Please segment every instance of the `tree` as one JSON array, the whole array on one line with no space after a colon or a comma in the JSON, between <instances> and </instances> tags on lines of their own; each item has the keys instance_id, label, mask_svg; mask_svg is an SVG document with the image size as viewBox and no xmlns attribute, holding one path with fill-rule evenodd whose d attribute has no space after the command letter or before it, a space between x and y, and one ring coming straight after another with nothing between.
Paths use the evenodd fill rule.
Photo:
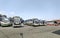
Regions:
<instances>
[{"instance_id":1,"label":"tree","mask_svg":"<svg viewBox=\"0 0 60 38\"><path fill-rule=\"evenodd\" d=\"M45 21L43 19L43 25L45 25Z\"/></svg>"},{"instance_id":2,"label":"tree","mask_svg":"<svg viewBox=\"0 0 60 38\"><path fill-rule=\"evenodd\" d=\"M24 21L21 17L20 19L22 24Z\"/></svg>"},{"instance_id":3,"label":"tree","mask_svg":"<svg viewBox=\"0 0 60 38\"><path fill-rule=\"evenodd\" d=\"M55 27L57 25L57 21L54 21Z\"/></svg>"},{"instance_id":4,"label":"tree","mask_svg":"<svg viewBox=\"0 0 60 38\"><path fill-rule=\"evenodd\" d=\"M2 17L2 14L0 14L0 17Z\"/></svg>"},{"instance_id":5,"label":"tree","mask_svg":"<svg viewBox=\"0 0 60 38\"><path fill-rule=\"evenodd\" d=\"M5 16L4 14L3 17L7 18L6 14Z\"/></svg>"},{"instance_id":6,"label":"tree","mask_svg":"<svg viewBox=\"0 0 60 38\"><path fill-rule=\"evenodd\" d=\"M9 17L10 22L13 23L13 18L11 17Z\"/></svg>"}]
</instances>

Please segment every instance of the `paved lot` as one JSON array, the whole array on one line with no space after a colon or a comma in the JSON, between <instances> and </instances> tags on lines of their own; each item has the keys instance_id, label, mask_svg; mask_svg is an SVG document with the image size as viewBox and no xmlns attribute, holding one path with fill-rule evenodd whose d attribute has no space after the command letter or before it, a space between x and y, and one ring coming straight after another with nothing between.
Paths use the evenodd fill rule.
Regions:
<instances>
[{"instance_id":1,"label":"paved lot","mask_svg":"<svg viewBox=\"0 0 60 38\"><path fill-rule=\"evenodd\" d=\"M60 30L60 26L44 26L36 27L27 26L19 28L7 27L0 27L0 38L60 38L60 35L55 33L52 33L59 30ZM21 33L22 33L22 34L21 35Z\"/></svg>"}]
</instances>

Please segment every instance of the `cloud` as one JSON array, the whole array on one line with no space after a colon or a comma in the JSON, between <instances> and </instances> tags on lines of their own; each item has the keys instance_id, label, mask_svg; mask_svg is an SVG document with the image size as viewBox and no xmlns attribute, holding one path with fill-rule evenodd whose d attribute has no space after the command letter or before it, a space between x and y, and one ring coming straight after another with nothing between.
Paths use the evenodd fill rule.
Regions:
<instances>
[{"instance_id":1,"label":"cloud","mask_svg":"<svg viewBox=\"0 0 60 38\"><path fill-rule=\"evenodd\" d=\"M11 11L12 12L4 11L0 11L0 14L5 15L9 16L7 17L14 16L16 15L15 12Z\"/></svg>"},{"instance_id":2,"label":"cloud","mask_svg":"<svg viewBox=\"0 0 60 38\"><path fill-rule=\"evenodd\" d=\"M14 15L16 13L14 12L10 12L11 15Z\"/></svg>"},{"instance_id":3,"label":"cloud","mask_svg":"<svg viewBox=\"0 0 60 38\"><path fill-rule=\"evenodd\" d=\"M4 14L3 15L7 13L4 11L0 11L0 14Z\"/></svg>"}]
</instances>

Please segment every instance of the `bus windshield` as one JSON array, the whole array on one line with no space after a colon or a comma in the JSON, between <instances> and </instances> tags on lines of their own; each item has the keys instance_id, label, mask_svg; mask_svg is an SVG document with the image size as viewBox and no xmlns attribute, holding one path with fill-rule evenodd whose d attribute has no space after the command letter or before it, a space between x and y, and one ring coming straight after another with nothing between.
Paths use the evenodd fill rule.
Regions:
<instances>
[{"instance_id":1,"label":"bus windshield","mask_svg":"<svg viewBox=\"0 0 60 38\"><path fill-rule=\"evenodd\" d=\"M1 21L5 22L9 22L9 19L7 18L3 18L3 20Z\"/></svg>"},{"instance_id":2,"label":"bus windshield","mask_svg":"<svg viewBox=\"0 0 60 38\"><path fill-rule=\"evenodd\" d=\"M14 20L15 22L20 21L20 18L14 18Z\"/></svg>"}]
</instances>

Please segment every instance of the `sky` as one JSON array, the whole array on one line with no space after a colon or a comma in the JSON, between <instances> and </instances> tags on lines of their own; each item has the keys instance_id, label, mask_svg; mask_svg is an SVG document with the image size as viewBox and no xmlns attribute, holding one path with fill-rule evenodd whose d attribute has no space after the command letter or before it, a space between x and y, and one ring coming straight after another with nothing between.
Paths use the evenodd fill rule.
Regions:
<instances>
[{"instance_id":1,"label":"sky","mask_svg":"<svg viewBox=\"0 0 60 38\"><path fill-rule=\"evenodd\" d=\"M4 14L8 16L9 17L15 16L19 16L23 18L24 19L38 18L39 19L47 20L60 19L60 0L0 0L0 14Z\"/></svg>"}]
</instances>

